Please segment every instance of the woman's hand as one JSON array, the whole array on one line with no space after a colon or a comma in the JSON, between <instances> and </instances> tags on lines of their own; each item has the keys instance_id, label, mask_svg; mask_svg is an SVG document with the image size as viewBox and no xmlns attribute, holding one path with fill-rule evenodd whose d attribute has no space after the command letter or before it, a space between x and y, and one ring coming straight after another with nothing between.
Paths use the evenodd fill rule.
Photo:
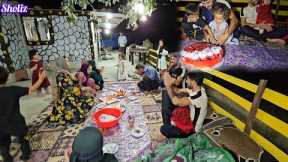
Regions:
<instances>
[{"instance_id":1,"label":"woman's hand","mask_svg":"<svg viewBox=\"0 0 288 162\"><path fill-rule=\"evenodd\" d=\"M70 161L70 157L72 152L72 147L70 146L65 150L64 151L64 160L65 162L69 162Z\"/></svg>"}]
</instances>

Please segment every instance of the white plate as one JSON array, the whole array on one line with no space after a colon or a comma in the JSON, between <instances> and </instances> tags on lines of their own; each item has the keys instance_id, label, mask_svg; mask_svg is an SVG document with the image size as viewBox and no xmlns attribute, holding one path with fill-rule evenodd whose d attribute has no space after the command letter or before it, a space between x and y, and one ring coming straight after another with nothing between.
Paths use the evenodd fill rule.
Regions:
<instances>
[{"instance_id":1,"label":"white plate","mask_svg":"<svg viewBox=\"0 0 288 162\"><path fill-rule=\"evenodd\" d=\"M139 127L135 127L133 130L132 128L131 135L136 138L140 138L144 136L146 132L145 133L145 129Z\"/></svg>"},{"instance_id":2,"label":"white plate","mask_svg":"<svg viewBox=\"0 0 288 162\"><path fill-rule=\"evenodd\" d=\"M107 143L109 144L105 144L103 147L103 151L104 153L113 154L117 153L119 148L119 145L115 143Z\"/></svg>"},{"instance_id":3,"label":"white plate","mask_svg":"<svg viewBox=\"0 0 288 162\"><path fill-rule=\"evenodd\" d=\"M130 99L128 100L132 101L137 100L138 97L134 96L132 96L128 98Z\"/></svg>"}]
</instances>

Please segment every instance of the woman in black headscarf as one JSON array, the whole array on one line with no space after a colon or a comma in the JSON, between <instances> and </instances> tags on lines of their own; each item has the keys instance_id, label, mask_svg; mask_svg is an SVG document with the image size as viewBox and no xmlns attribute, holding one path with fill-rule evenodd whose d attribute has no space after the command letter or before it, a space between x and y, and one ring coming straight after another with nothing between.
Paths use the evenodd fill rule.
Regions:
<instances>
[{"instance_id":1,"label":"woman in black headscarf","mask_svg":"<svg viewBox=\"0 0 288 162\"><path fill-rule=\"evenodd\" d=\"M115 156L111 154L103 153L103 137L101 133L97 128L93 127L87 127L80 131L80 132L75 139L72 146L72 151L70 155L67 154L70 154L66 152L66 161L73 162L118 162L118 161Z\"/></svg>"}]
</instances>

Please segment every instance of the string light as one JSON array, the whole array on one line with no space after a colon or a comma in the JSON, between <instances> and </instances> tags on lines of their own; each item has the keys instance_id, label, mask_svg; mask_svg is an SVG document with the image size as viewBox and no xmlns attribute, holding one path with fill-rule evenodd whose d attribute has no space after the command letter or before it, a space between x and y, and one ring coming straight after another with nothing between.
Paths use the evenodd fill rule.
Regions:
<instances>
[{"instance_id":1,"label":"string light","mask_svg":"<svg viewBox=\"0 0 288 162\"><path fill-rule=\"evenodd\" d=\"M107 35L108 35L112 32L110 30L106 29L105 29L104 33Z\"/></svg>"},{"instance_id":2,"label":"string light","mask_svg":"<svg viewBox=\"0 0 288 162\"><path fill-rule=\"evenodd\" d=\"M145 22L147 21L147 16L143 15L143 17L142 15L140 21Z\"/></svg>"}]
</instances>

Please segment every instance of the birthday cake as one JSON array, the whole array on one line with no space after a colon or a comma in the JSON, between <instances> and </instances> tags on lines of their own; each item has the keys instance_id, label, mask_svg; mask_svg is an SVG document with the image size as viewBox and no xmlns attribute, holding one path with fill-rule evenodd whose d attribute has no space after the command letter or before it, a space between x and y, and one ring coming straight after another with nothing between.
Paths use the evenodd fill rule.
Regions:
<instances>
[{"instance_id":1,"label":"birthday cake","mask_svg":"<svg viewBox=\"0 0 288 162\"><path fill-rule=\"evenodd\" d=\"M214 68L220 65L221 64L224 57L224 51L222 47L221 46L213 45L208 43L202 42L194 42L185 46L184 48L181 52L182 59L181 60L184 65L197 68Z\"/></svg>"}]
</instances>

